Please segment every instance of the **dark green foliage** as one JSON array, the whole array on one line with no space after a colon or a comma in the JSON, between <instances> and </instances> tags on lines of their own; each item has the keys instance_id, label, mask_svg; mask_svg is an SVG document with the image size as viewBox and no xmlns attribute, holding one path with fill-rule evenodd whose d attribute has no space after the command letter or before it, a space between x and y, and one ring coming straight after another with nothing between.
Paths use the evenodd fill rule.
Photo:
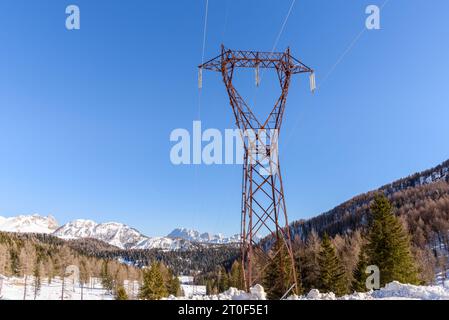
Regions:
<instances>
[{"instance_id":1,"label":"dark green foliage","mask_svg":"<svg viewBox=\"0 0 449 320\"><path fill-rule=\"evenodd\" d=\"M128 300L128 296L124 287L122 286L118 286L118 287L115 294L115 299L118 300Z\"/></svg>"},{"instance_id":2,"label":"dark green foliage","mask_svg":"<svg viewBox=\"0 0 449 320\"><path fill-rule=\"evenodd\" d=\"M140 289L139 298L145 300L158 300L169 295L164 281L162 273L161 274L159 263L155 262L154 261L148 269L144 271L143 278L143 283Z\"/></svg>"},{"instance_id":3,"label":"dark green foliage","mask_svg":"<svg viewBox=\"0 0 449 320\"><path fill-rule=\"evenodd\" d=\"M353 291L360 292L365 292L367 291L366 282L367 276L366 272L366 268L369 266L368 261L364 248L361 249L359 254L358 261L358 262L354 271L353 272L353 277L354 279L352 283L351 288Z\"/></svg>"},{"instance_id":4,"label":"dark green foliage","mask_svg":"<svg viewBox=\"0 0 449 320\"><path fill-rule=\"evenodd\" d=\"M113 278L109 271L108 266L108 261L104 261L102 265L101 274L101 281L103 288L109 291L112 291L114 287L114 283Z\"/></svg>"},{"instance_id":5,"label":"dark green foliage","mask_svg":"<svg viewBox=\"0 0 449 320\"><path fill-rule=\"evenodd\" d=\"M291 276L291 261L284 243L281 239L275 243L275 244L272 250L273 259L270 262L266 268L263 281L263 285L266 291L268 299L280 299L290 288L293 283Z\"/></svg>"},{"instance_id":6,"label":"dark green foliage","mask_svg":"<svg viewBox=\"0 0 449 320\"><path fill-rule=\"evenodd\" d=\"M227 272L223 266L222 265L219 269L218 276L218 288L219 292L223 292L227 290L229 287L229 276Z\"/></svg>"},{"instance_id":7,"label":"dark green foliage","mask_svg":"<svg viewBox=\"0 0 449 320\"><path fill-rule=\"evenodd\" d=\"M17 276L21 275L20 274L20 264L19 255L16 249L12 248L10 250L10 260L11 264L10 268L12 272L12 275Z\"/></svg>"},{"instance_id":8,"label":"dark green foliage","mask_svg":"<svg viewBox=\"0 0 449 320\"><path fill-rule=\"evenodd\" d=\"M333 292L337 295L345 295L348 291L348 283L344 269L329 238L327 234L325 234L322 239L321 248L320 254L318 259L319 265L320 276L318 290L325 292Z\"/></svg>"},{"instance_id":9,"label":"dark green foliage","mask_svg":"<svg viewBox=\"0 0 449 320\"><path fill-rule=\"evenodd\" d=\"M371 207L371 218L366 250L369 264L378 266L380 271L380 282L381 286L395 280L404 283L408 283L417 284L418 282L416 267L414 264L409 238L398 218L394 216L390 202L384 195L377 195Z\"/></svg>"},{"instance_id":10,"label":"dark green foliage","mask_svg":"<svg viewBox=\"0 0 449 320\"><path fill-rule=\"evenodd\" d=\"M308 292L312 289L317 288L320 276L319 261L318 263L321 246L321 240L315 232L311 232L308 237L305 243L304 243L296 250L297 262L296 264L298 277L302 280L302 284L304 292Z\"/></svg>"},{"instance_id":11,"label":"dark green foliage","mask_svg":"<svg viewBox=\"0 0 449 320\"><path fill-rule=\"evenodd\" d=\"M244 289L244 285L243 272L242 266L240 262L236 260L232 265L231 270L229 277L229 286L232 287L242 290Z\"/></svg>"},{"instance_id":12,"label":"dark green foliage","mask_svg":"<svg viewBox=\"0 0 449 320\"><path fill-rule=\"evenodd\" d=\"M176 296L180 296L181 294L181 284L178 278L179 277L173 276L171 273L171 278L168 280L167 285L168 294Z\"/></svg>"}]
</instances>

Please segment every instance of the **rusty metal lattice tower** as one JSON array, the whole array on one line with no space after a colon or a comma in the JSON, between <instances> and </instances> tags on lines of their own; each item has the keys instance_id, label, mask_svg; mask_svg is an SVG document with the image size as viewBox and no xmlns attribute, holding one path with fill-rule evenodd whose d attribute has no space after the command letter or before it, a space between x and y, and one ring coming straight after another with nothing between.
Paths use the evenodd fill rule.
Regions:
<instances>
[{"instance_id":1,"label":"rusty metal lattice tower","mask_svg":"<svg viewBox=\"0 0 449 320\"><path fill-rule=\"evenodd\" d=\"M243 272L246 289L255 284L263 273L263 269L267 267L273 259L279 258L281 264L278 268L283 268L281 254L287 254L289 262L289 278L284 280L290 290L296 291L297 280L295 264L293 253L281 174L277 153L274 155L272 150L278 150L278 134L264 140L256 133L252 139L242 136L244 149L241 225L241 247ZM279 133L283 118L290 81L293 74L310 73L311 90L315 89L314 71L290 55L290 48L283 52L262 52L229 50L222 45L220 55L199 66L199 86L202 87L202 70L209 70L221 73L225 84L237 125L241 132L268 130ZM236 68L254 68L256 75L256 84L259 85L259 68L273 69L277 74L281 89L281 94L267 118L262 121L256 117L250 107L239 94L233 84L234 72ZM278 242L275 252L269 253L258 242L259 237L271 234L273 240ZM266 162L269 162L269 174L261 174L261 169L266 167ZM254 268L257 262L258 268Z\"/></svg>"}]
</instances>

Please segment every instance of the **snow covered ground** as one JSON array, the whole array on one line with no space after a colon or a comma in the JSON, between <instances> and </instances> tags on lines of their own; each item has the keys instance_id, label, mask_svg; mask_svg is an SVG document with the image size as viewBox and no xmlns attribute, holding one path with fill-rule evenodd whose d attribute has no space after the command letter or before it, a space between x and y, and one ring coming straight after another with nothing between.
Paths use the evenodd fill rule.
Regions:
<instances>
[{"instance_id":1,"label":"snow covered ground","mask_svg":"<svg viewBox=\"0 0 449 320\"><path fill-rule=\"evenodd\" d=\"M336 297L334 293L321 293L315 289L310 291L307 295L301 296L290 296L286 300L449 300L449 285L443 286L419 286L404 284L397 282L393 282L388 284L382 289L365 293L355 293L341 297ZM250 294L234 288L231 288L225 292L217 295L203 296L205 295L194 295L189 299L196 300L266 300L266 294L262 286L258 285L251 288ZM177 298L172 296L167 299L173 299L182 300L187 298L179 297Z\"/></svg>"},{"instance_id":2,"label":"snow covered ground","mask_svg":"<svg viewBox=\"0 0 449 320\"><path fill-rule=\"evenodd\" d=\"M178 278L181 284L181 287L184 297L188 298L192 298L194 296L202 296L206 295L206 286L194 285L194 277L192 276L188 276L182 275L178 277Z\"/></svg>"},{"instance_id":3,"label":"snow covered ground","mask_svg":"<svg viewBox=\"0 0 449 320\"><path fill-rule=\"evenodd\" d=\"M23 300L25 291L24 278L13 277L9 278L0 277L0 299L9 300ZM35 299L38 300L61 300L62 290L62 282L60 278L55 278L49 284L47 279L42 279L41 288ZM91 282L83 288L83 300L112 300L113 296L102 288L100 281L98 279L92 278ZM65 284L64 295L64 300L81 300L81 286L70 279L66 279L64 283ZM28 300L34 300L33 277L28 277L25 299Z\"/></svg>"},{"instance_id":4,"label":"snow covered ground","mask_svg":"<svg viewBox=\"0 0 449 320\"><path fill-rule=\"evenodd\" d=\"M336 297L334 293L322 293L315 289L310 291L307 295L299 296L290 296L287 300L449 300L449 284L447 281L445 286L417 286L393 282L388 284L382 289L365 293L355 293L341 297ZM182 287L185 293L185 297L177 297L171 296L166 299L171 300L267 300L266 294L262 286L258 285L252 287L249 293L233 288L216 295L205 295L205 287L188 284L183 284ZM24 278L12 277L8 278L0 276L0 299L13 300L23 300L25 291ZM58 278L54 278L50 284L43 278L40 290L35 300L61 300L62 288L62 281ZM99 279L92 278L89 284L86 285L83 290L83 300L110 300L115 299L110 293L103 289ZM65 279L64 300L81 300L81 288L79 284L71 279ZM130 298L136 298L138 293L139 287L136 281L133 283L125 281L124 287ZM30 300L34 299L33 277L28 277L26 294L25 299Z\"/></svg>"},{"instance_id":5,"label":"snow covered ground","mask_svg":"<svg viewBox=\"0 0 449 320\"><path fill-rule=\"evenodd\" d=\"M195 285L181 284L181 288L184 296L187 298L191 298L195 296L205 296L206 294L206 286Z\"/></svg>"}]
</instances>

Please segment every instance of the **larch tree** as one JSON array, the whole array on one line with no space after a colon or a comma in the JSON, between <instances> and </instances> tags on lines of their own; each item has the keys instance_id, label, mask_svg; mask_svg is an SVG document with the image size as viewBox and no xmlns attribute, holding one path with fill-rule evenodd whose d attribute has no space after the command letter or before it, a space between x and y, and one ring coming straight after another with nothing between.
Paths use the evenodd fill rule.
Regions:
<instances>
[{"instance_id":1,"label":"larch tree","mask_svg":"<svg viewBox=\"0 0 449 320\"><path fill-rule=\"evenodd\" d=\"M91 276L90 274L90 270L88 264L88 262L84 258L80 260L79 271L80 269L80 279L79 279L81 290L81 300L85 299L84 298L84 289L87 283L88 283Z\"/></svg>"},{"instance_id":2,"label":"larch tree","mask_svg":"<svg viewBox=\"0 0 449 320\"><path fill-rule=\"evenodd\" d=\"M27 294L29 276L33 274L36 257L36 253L34 247L30 242L26 242L24 246L20 250L19 258L20 266L20 271L24 278L24 285L23 300L26 300Z\"/></svg>"}]
</instances>

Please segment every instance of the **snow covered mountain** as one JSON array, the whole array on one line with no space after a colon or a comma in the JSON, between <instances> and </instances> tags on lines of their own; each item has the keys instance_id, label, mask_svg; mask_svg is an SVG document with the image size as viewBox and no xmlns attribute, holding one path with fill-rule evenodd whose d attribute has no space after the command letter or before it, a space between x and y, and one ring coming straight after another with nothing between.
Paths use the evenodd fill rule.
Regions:
<instances>
[{"instance_id":1,"label":"snow covered mountain","mask_svg":"<svg viewBox=\"0 0 449 320\"><path fill-rule=\"evenodd\" d=\"M99 224L93 221L79 219L68 223L57 229L52 235L65 239L93 238L124 249L129 249L134 247L147 238L135 229L123 224L114 222L102 223Z\"/></svg>"},{"instance_id":2,"label":"snow covered mountain","mask_svg":"<svg viewBox=\"0 0 449 320\"><path fill-rule=\"evenodd\" d=\"M235 235L231 237L225 237L221 234L201 233L195 230L188 229L184 228L177 228L170 233L167 237L174 239L182 239L193 242L201 243L222 244L235 243L239 241L239 235Z\"/></svg>"},{"instance_id":3,"label":"snow covered mountain","mask_svg":"<svg viewBox=\"0 0 449 320\"><path fill-rule=\"evenodd\" d=\"M10 232L29 233L41 233L50 234L54 232L58 227L58 223L53 216L43 217L34 213L34 215L22 215L15 217L6 218L0 216L0 231Z\"/></svg>"},{"instance_id":4,"label":"snow covered mountain","mask_svg":"<svg viewBox=\"0 0 449 320\"><path fill-rule=\"evenodd\" d=\"M40 233L51 234L60 238L67 240L90 238L99 240L122 249L150 249L179 250L188 249L193 243L210 244L228 244L235 243L239 241L238 235L227 238L220 234L215 235L182 228L175 229L167 237L149 237L144 235L136 229L121 223L114 222L100 223L90 220L78 219L59 227L57 222L52 216L44 217L35 214L35 215L6 218L0 216L0 231L24 233Z\"/></svg>"}]
</instances>

